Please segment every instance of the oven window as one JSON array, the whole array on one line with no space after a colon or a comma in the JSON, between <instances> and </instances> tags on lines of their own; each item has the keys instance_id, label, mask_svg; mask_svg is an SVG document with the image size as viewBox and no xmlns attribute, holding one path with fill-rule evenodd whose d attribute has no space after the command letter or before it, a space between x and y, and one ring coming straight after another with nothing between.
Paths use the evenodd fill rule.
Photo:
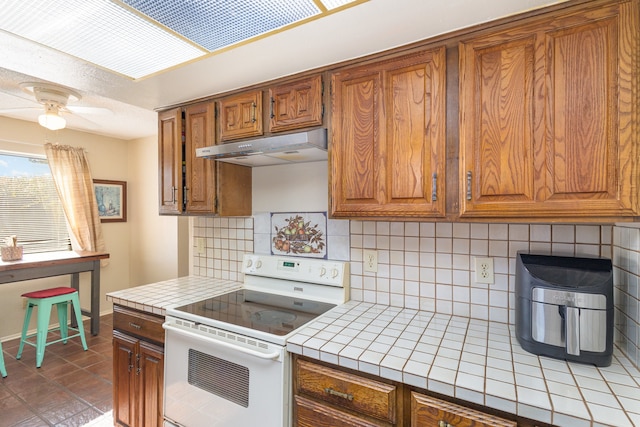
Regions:
<instances>
[{"instance_id":1,"label":"oven window","mask_svg":"<svg viewBox=\"0 0 640 427\"><path fill-rule=\"evenodd\" d=\"M188 383L203 390L213 394L244 407L247 408L249 404L249 368L239 365L193 349L189 349Z\"/></svg>"}]
</instances>

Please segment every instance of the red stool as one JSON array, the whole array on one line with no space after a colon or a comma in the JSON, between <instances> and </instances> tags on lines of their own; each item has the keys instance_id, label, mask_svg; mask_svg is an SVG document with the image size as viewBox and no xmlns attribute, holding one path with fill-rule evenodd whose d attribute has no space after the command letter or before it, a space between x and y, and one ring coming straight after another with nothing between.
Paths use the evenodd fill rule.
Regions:
<instances>
[{"instance_id":1,"label":"red stool","mask_svg":"<svg viewBox=\"0 0 640 427\"><path fill-rule=\"evenodd\" d=\"M28 298L27 305L27 310L25 316L20 344L16 359L20 359L22 354L24 344L28 344L32 346L36 347L36 367L40 367L44 357L45 347L61 341L66 344L69 338L80 336L84 350L86 351L87 347L81 315L81 309L77 290L70 287L58 287L25 293L21 296ZM27 335L29 325L32 312L34 306L38 306L37 325L37 330L35 334ZM51 309L54 303L57 307L59 323L59 327L49 328ZM71 303L77 323L77 328L73 328L67 325L68 318L67 311L68 303ZM60 330L61 339L46 342L48 332ZM75 335L68 336L68 328L78 332ZM36 336L36 343L31 343L28 339Z\"/></svg>"}]
</instances>

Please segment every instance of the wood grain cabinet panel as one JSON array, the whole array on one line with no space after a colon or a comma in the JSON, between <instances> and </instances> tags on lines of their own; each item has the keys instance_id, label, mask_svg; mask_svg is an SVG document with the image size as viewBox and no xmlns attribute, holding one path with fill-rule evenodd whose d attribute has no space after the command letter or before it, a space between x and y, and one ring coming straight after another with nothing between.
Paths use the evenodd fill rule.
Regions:
<instances>
[{"instance_id":1,"label":"wood grain cabinet panel","mask_svg":"<svg viewBox=\"0 0 640 427\"><path fill-rule=\"evenodd\" d=\"M247 137L256 136L260 136L263 134L262 105L262 90L245 92L227 97L219 101L220 125L220 141L224 142Z\"/></svg>"},{"instance_id":2,"label":"wood grain cabinet panel","mask_svg":"<svg viewBox=\"0 0 640 427\"><path fill-rule=\"evenodd\" d=\"M391 423L396 423L396 397L397 390L396 386L362 377L338 370L329 368L302 360L298 360L296 366L296 372L298 388L298 392L341 407Z\"/></svg>"},{"instance_id":3,"label":"wood grain cabinet panel","mask_svg":"<svg viewBox=\"0 0 640 427\"><path fill-rule=\"evenodd\" d=\"M517 422L504 419L449 402L414 392L411 392L411 427L517 427Z\"/></svg>"},{"instance_id":4,"label":"wood grain cabinet panel","mask_svg":"<svg viewBox=\"0 0 640 427\"><path fill-rule=\"evenodd\" d=\"M161 345L164 341L164 334L158 334L158 327L161 331L162 317L144 313L121 306L115 305L113 319L114 326L113 337L113 402L114 424L127 427L159 427L163 425L163 396L164 350Z\"/></svg>"},{"instance_id":5,"label":"wood grain cabinet panel","mask_svg":"<svg viewBox=\"0 0 640 427\"><path fill-rule=\"evenodd\" d=\"M331 149L331 212L334 217L443 217L445 212L445 49L437 48L401 57L337 71L331 74L332 102Z\"/></svg>"},{"instance_id":6,"label":"wood grain cabinet panel","mask_svg":"<svg viewBox=\"0 0 640 427\"><path fill-rule=\"evenodd\" d=\"M307 127L318 126L323 125L322 90L322 75L316 76L285 84L273 87L269 89L270 110L269 117L270 117L269 128L270 132L277 132Z\"/></svg>"},{"instance_id":7,"label":"wood grain cabinet panel","mask_svg":"<svg viewBox=\"0 0 640 427\"><path fill-rule=\"evenodd\" d=\"M295 425L298 427L379 427L379 424L361 418L338 410L318 402L299 396L294 396L294 413L296 414Z\"/></svg>"},{"instance_id":8,"label":"wood grain cabinet panel","mask_svg":"<svg viewBox=\"0 0 640 427\"><path fill-rule=\"evenodd\" d=\"M638 2L614 2L548 19L542 19L460 42L460 176L462 192L461 217L595 218L632 216L638 214L638 173L637 158L638 134L632 130L638 119L638 74L637 70L639 21Z\"/></svg>"},{"instance_id":9,"label":"wood grain cabinet panel","mask_svg":"<svg viewBox=\"0 0 640 427\"><path fill-rule=\"evenodd\" d=\"M159 113L158 139L159 143L159 214L179 214L182 209L182 160L182 134L183 130L182 121L182 111L179 107L174 109L165 111Z\"/></svg>"},{"instance_id":10,"label":"wood grain cabinet panel","mask_svg":"<svg viewBox=\"0 0 640 427\"><path fill-rule=\"evenodd\" d=\"M196 149L215 144L215 109L212 101L189 106L185 108L186 135L185 146L186 171L185 196L185 207L187 212L214 212L215 208L216 187L215 162L211 160L196 157Z\"/></svg>"}]
</instances>

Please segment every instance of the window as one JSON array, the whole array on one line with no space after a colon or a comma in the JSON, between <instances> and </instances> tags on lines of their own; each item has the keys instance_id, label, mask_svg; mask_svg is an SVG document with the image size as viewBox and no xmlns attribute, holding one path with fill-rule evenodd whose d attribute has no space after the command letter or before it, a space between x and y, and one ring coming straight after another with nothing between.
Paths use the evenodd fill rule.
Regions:
<instances>
[{"instance_id":1,"label":"window","mask_svg":"<svg viewBox=\"0 0 640 427\"><path fill-rule=\"evenodd\" d=\"M23 246L24 253L33 253L66 250L71 250L71 245L66 220L50 171L47 160L44 156L9 154L0 151L0 243L4 243L4 239L12 235L17 235L19 245Z\"/></svg>"}]
</instances>

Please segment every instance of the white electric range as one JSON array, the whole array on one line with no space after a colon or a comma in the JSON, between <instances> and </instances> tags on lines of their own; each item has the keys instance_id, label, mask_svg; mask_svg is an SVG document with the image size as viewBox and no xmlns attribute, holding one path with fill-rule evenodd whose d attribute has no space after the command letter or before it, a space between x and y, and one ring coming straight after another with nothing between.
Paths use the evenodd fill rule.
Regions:
<instances>
[{"instance_id":1,"label":"white electric range","mask_svg":"<svg viewBox=\"0 0 640 427\"><path fill-rule=\"evenodd\" d=\"M286 340L307 323L349 299L349 266L347 262L315 259L260 255L245 255L243 262L244 284L242 289L194 303L168 309L166 315L164 412L166 426L207 427L253 426L272 427L287 427L290 423L291 392L290 379L290 356L286 349Z\"/></svg>"}]
</instances>

